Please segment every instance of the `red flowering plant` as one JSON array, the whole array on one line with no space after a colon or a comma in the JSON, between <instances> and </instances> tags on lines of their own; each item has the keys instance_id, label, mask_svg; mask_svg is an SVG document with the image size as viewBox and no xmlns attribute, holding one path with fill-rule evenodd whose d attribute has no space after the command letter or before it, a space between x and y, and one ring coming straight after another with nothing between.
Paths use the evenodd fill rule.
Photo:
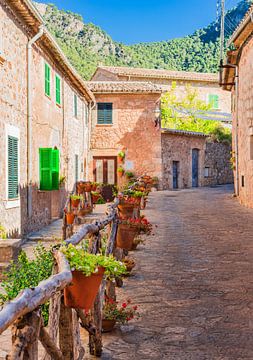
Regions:
<instances>
[{"instance_id":1,"label":"red flowering plant","mask_svg":"<svg viewBox=\"0 0 253 360\"><path fill-rule=\"evenodd\" d=\"M126 225L137 227L140 232L140 233L144 233L148 235L150 235L152 231L152 224L148 221L144 215L139 218L130 218L125 220L121 220L120 223Z\"/></svg>"},{"instance_id":2,"label":"red flowering plant","mask_svg":"<svg viewBox=\"0 0 253 360\"><path fill-rule=\"evenodd\" d=\"M140 316L137 305L133 305L131 299L129 299L120 305L117 302L110 298L106 296L105 301L105 303L103 309L103 319L108 320L114 320L118 323L122 324L126 324L129 321L135 318L139 318Z\"/></svg>"}]
</instances>

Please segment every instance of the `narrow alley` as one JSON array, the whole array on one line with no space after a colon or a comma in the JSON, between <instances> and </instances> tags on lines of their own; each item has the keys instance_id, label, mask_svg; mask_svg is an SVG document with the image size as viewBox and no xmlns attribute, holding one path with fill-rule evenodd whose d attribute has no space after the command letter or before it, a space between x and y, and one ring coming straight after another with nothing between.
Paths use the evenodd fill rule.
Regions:
<instances>
[{"instance_id":1,"label":"narrow alley","mask_svg":"<svg viewBox=\"0 0 253 360\"><path fill-rule=\"evenodd\" d=\"M140 306L141 319L122 327L109 335L104 335L104 351L102 359L146 359L159 360L163 359L174 360L226 360L253 359L253 349L252 345L253 335L253 211L242 206L232 196L233 191L231 187L206 188L173 192L168 191L152 193L146 214L150 221L159 226L153 230L155 235L149 237L145 245L140 247L138 251L132 253L137 260L137 266L130 277L125 282L124 289L119 294L122 300L128 297Z\"/></svg>"}]
</instances>

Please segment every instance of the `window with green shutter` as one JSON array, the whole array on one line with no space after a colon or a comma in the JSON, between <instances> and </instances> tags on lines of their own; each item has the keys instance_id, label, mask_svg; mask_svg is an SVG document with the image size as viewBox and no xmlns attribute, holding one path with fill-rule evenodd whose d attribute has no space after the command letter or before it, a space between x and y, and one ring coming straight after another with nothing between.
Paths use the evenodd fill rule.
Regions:
<instances>
[{"instance_id":1,"label":"window with green shutter","mask_svg":"<svg viewBox=\"0 0 253 360\"><path fill-rule=\"evenodd\" d=\"M61 78L57 75L55 75L55 83L56 99L56 104L61 105Z\"/></svg>"},{"instance_id":2,"label":"window with green shutter","mask_svg":"<svg viewBox=\"0 0 253 360\"><path fill-rule=\"evenodd\" d=\"M45 64L45 94L48 96L52 95L51 94L50 84L51 74L51 70L48 64L46 62Z\"/></svg>"},{"instance_id":3,"label":"window with green shutter","mask_svg":"<svg viewBox=\"0 0 253 360\"><path fill-rule=\"evenodd\" d=\"M8 136L8 199L14 199L18 198L19 194L19 189L18 178L19 170L18 165L19 167L18 160L18 138L12 136Z\"/></svg>"},{"instance_id":4,"label":"window with green shutter","mask_svg":"<svg viewBox=\"0 0 253 360\"><path fill-rule=\"evenodd\" d=\"M210 94L209 94L208 98L208 102L211 107L211 108L216 110L219 109L219 97L218 95Z\"/></svg>"},{"instance_id":5,"label":"window with green shutter","mask_svg":"<svg viewBox=\"0 0 253 360\"><path fill-rule=\"evenodd\" d=\"M59 188L59 151L58 149L46 148L40 148L39 150L40 166L40 190L48 190L46 191L54 190L58 190Z\"/></svg>"},{"instance_id":6,"label":"window with green shutter","mask_svg":"<svg viewBox=\"0 0 253 360\"><path fill-rule=\"evenodd\" d=\"M100 124L112 124L112 116L113 104L111 103L98 103L97 106L97 123Z\"/></svg>"},{"instance_id":7,"label":"window with green shutter","mask_svg":"<svg viewBox=\"0 0 253 360\"><path fill-rule=\"evenodd\" d=\"M74 110L73 108L74 111L73 112L75 117L77 118L78 116L78 98L76 94L74 94Z\"/></svg>"}]
</instances>

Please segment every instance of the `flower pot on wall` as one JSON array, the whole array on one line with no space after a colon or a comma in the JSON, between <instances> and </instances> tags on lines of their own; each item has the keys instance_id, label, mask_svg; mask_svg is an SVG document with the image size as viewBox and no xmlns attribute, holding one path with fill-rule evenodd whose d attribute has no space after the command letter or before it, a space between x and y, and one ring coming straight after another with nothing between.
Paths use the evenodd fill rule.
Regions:
<instances>
[{"instance_id":1,"label":"flower pot on wall","mask_svg":"<svg viewBox=\"0 0 253 360\"><path fill-rule=\"evenodd\" d=\"M105 334L105 332L110 332L114 329L116 322L115 320L103 319L102 320L102 330Z\"/></svg>"},{"instance_id":2,"label":"flower pot on wall","mask_svg":"<svg viewBox=\"0 0 253 360\"><path fill-rule=\"evenodd\" d=\"M119 224L117 234L116 243L116 247L121 248L127 250L131 250L132 248L134 239L138 233L138 231L137 227L123 224Z\"/></svg>"},{"instance_id":3,"label":"flower pot on wall","mask_svg":"<svg viewBox=\"0 0 253 360\"><path fill-rule=\"evenodd\" d=\"M97 273L94 273L89 276L85 276L81 271L76 271L76 270L72 272L72 276L73 276L71 285L67 286L64 290L64 302L67 307L84 309L87 313L93 305L101 283L103 276L104 272L104 268L99 267Z\"/></svg>"},{"instance_id":4,"label":"flower pot on wall","mask_svg":"<svg viewBox=\"0 0 253 360\"><path fill-rule=\"evenodd\" d=\"M81 199L71 199L71 206L75 208L77 208L79 206L80 200Z\"/></svg>"},{"instance_id":5,"label":"flower pot on wall","mask_svg":"<svg viewBox=\"0 0 253 360\"><path fill-rule=\"evenodd\" d=\"M74 223L75 215L72 213L66 213L66 221L67 225L72 225Z\"/></svg>"},{"instance_id":6,"label":"flower pot on wall","mask_svg":"<svg viewBox=\"0 0 253 360\"><path fill-rule=\"evenodd\" d=\"M132 218L134 214L135 205L133 204L126 203L124 204L119 204L118 207L120 215L121 218L124 219Z\"/></svg>"}]
</instances>

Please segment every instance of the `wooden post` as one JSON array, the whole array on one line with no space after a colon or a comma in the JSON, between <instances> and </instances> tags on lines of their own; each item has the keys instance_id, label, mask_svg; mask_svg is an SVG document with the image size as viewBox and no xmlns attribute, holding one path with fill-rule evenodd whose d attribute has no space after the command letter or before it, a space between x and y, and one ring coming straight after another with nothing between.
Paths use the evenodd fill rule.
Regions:
<instances>
[{"instance_id":1,"label":"wooden post","mask_svg":"<svg viewBox=\"0 0 253 360\"><path fill-rule=\"evenodd\" d=\"M38 360L38 341L41 324L41 316L40 309L27 314L22 318L15 321L12 327L12 349L10 355L6 358L9 360Z\"/></svg>"},{"instance_id":2,"label":"wooden post","mask_svg":"<svg viewBox=\"0 0 253 360\"><path fill-rule=\"evenodd\" d=\"M81 344L79 323L78 321L76 312L73 309L65 307L63 298L62 296L61 303L59 325L59 337L60 349L63 355L64 360L71 360L82 359L85 351Z\"/></svg>"},{"instance_id":3,"label":"wooden post","mask_svg":"<svg viewBox=\"0 0 253 360\"><path fill-rule=\"evenodd\" d=\"M103 304L104 296L105 284L105 280L104 280L97 295L92 312L91 313L91 320L94 324L96 327L96 331L95 335L89 335L89 344L90 354L99 357L101 356L102 352L103 345L102 344L102 316Z\"/></svg>"}]
</instances>

